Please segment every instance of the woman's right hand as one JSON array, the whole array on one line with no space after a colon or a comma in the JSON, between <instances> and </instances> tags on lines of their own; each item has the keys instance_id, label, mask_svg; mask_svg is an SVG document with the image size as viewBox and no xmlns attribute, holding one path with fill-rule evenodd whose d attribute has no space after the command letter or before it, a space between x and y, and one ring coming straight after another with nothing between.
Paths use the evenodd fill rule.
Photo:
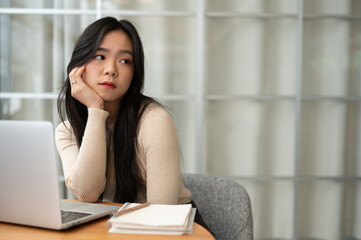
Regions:
<instances>
[{"instance_id":1,"label":"woman's right hand","mask_svg":"<svg viewBox=\"0 0 361 240\"><path fill-rule=\"evenodd\" d=\"M77 67L73 68L71 72L69 74L69 78L71 89L71 95L83 104L89 108L94 108L103 109L104 107L104 100L91 88L83 81L82 76L83 73L85 69L85 66L80 66L82 67Z\"/></svg>"}]
</instances>

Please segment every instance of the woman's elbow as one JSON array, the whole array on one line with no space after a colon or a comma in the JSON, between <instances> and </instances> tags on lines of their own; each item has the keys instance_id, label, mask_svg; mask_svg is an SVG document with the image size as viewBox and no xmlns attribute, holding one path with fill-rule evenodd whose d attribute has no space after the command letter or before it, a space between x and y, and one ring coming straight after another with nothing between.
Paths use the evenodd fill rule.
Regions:
<instances>
[{"instance_id":1,"label":"woman's elbow","mask_svg":"<svg viewBox=\"0 0 361 240\"><path fill-rule=\"evenodd\" d=\"M90 194L82 194L78 195L75 195L79 201L83 202L87 202L91 203L93 202L97 202L99 198L99 195L98 197Z\"/></svg>"},{"instance_id":2,"label":"woman's elbow","mask_svg":"<svg viewBox=\"0 0 361 240\"><path fill-rule=\"evenodd\" d=\"M68 179L67 178L66 184L68 188L72 193L79 201L86 202L96 202L99 200L99 196L101 195L104 190L105 186L105 184L104 184L101 186L96 186L84 185L76 186Z\"/></svg>"}]
</instances>

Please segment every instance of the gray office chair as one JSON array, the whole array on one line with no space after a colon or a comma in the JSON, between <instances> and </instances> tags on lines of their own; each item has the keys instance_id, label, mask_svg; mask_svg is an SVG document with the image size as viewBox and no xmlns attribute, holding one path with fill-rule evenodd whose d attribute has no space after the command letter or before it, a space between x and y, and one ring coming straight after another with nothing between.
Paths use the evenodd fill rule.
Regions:
<instances>
[{"instance_id":1,"label":"gray office chair","mask_svg":"<svg viewBox=\"0 0 361 240\"><path fill-rule=\"evenodd\" d=\"M230 179L210 175L198 174L183 174L184 185L192 192L192 198L200 212L203 219L215 236L216 240L249 240L253 239L253 223L251 205L248 193L246 191L241 185Z\"/></svg>"}]
</instances>

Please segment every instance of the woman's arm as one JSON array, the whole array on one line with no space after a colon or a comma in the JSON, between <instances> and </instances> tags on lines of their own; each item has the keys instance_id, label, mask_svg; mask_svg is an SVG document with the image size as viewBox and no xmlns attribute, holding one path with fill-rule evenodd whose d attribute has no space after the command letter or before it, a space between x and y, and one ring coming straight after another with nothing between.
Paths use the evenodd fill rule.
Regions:
<instances>
[{"instance_id":1,"label":"woman's arm","mask_svg":"<svg viewBox=\"0 0 361 240\"><path fill-rule=\"evenodd\" d=\"M143 153L146 169L147 202L162 204L177 204L182 184L182 176L180 170L180 153L177 132L170 115L166 110L159 106L155 106L146 111L142 118L139 135L139 140Z\"/></svg>"},{"instance_id":2,"label":"woman's arm","mask_svg":"<svg viewBox=\"0 0 361 240\"><path fill-rule=\"evenodd\" d=\"M71 191L80 201L91 202L96 202L105 189L106 179L106 127L105 123L108 116L108 112L98 109L88 108L88 118L82 142L80 149L78 148L76 140L69 122L62 123L56 128L55 137L56 145L62 161L64 175L66 180L66 185Z\"/></svg>"}]
</instances>

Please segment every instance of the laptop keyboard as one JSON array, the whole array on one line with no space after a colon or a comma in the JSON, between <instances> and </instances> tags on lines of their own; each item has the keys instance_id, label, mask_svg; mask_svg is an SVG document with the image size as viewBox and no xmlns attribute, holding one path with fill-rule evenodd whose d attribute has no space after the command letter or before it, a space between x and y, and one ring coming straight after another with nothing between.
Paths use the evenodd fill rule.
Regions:
<instances>
[{"instance_id":1,"label":"laptop keyboard","mask_svg":"<svg viewBox=\"0 0 361 240\"><path fill-rule=\"evenodd\" d=\"M86 216L92 215L91 213L77 212L73 211L61 210L62 219L62 223L66 223L71 221L79 219Z\"/></svg>"}]
</instances>

